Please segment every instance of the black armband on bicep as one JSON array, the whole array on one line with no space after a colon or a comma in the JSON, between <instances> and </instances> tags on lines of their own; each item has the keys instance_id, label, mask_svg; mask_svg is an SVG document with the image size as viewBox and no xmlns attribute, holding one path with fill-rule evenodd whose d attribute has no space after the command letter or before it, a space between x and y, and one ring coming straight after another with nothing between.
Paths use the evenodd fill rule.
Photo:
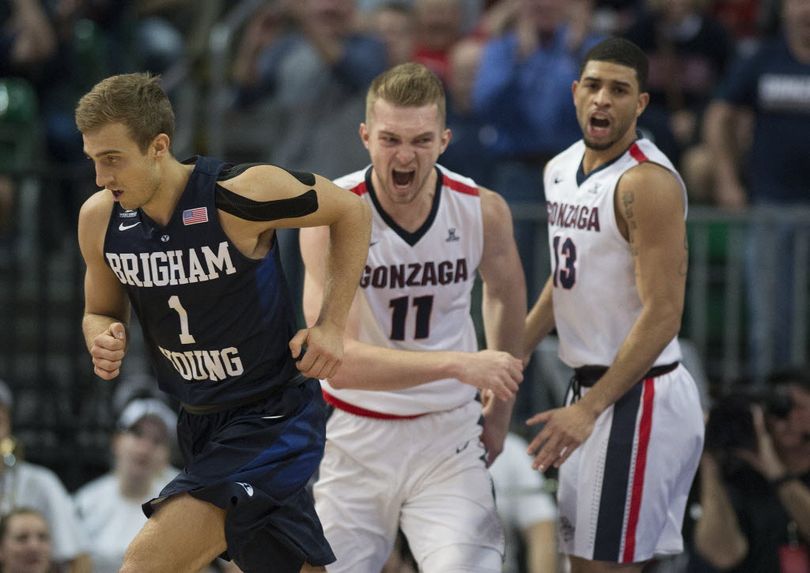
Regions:
<instances>
[{"instance_id":1,"label":"black armband on bicep","mask_svg":"<svg viewBox=\"0 0 810 573\"><path fill-rule=\"evenodd\" d=\"M262 202L253 201L217 185L215 197L216 207L221 210L240 218L251 221L271 221L280 219L301 217L315 212L318 208L317 192L312 189L296 197ZM228 165L218 174L217 181L224 181L235 177L243 173L248 169L255 166L272 165L265 163L244 163L236 165ZM289 170L275 165L294 177L302 184L308 186L314 186L316 181L312 173Z\"/></svg>"},{"instance_id":2,"label":"black armband on bicep","mask_svg":"<svg viewBox=\"0 0 810 573\"><path fill-rule=\"evenodd\" d=\"M222 170L217 177L218 181L228 180L241 174L251 167L268 165L276 167L285 171L294 177L303 184L309 186L314 186L316 181L314 174L308 172L296 171L272 164L268 163L243 163L238 165L227 164Z\"/></svg>"},{"instance_id":3,"label":"black armband on bicep","mask_svg":"<svg viewBox=\"0 0 810 573\"><path fill-rule=\"evenodd\" d=\"M281 219L302 217L317 211L318 205L317 192L312 189L296 197L260 202L254 201L237 194L217 185L215 199L216 207L221 210L240 218L251 221L271 221Z\"/></svg>"}]
</instances>

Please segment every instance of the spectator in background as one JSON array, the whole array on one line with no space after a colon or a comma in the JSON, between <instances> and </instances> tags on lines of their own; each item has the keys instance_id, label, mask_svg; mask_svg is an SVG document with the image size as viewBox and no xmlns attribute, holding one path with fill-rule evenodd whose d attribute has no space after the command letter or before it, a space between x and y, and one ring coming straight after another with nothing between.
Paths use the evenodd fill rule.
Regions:
<instances>
[{"instance_id":1,"label":"spectator in background","mask_svg":"<svg viewBox=\"0 0 810 573\"><path fill-rule=\"evenodd\" d=\"M358 32L354 0L299 0L288 4L271 0L260 9L248 25L239 48L234 71L237 90L237 105L244 110L269 99L277 112L275 125L260 124L255 126L263 132L263 141L269 142L266 156L258 158L292 169L318 173L333 179L348 170L363 168L368 162L367 153L358 138L345 137L349 133L355 133L365 114L365 92L372 79L388 67L387 51L381 41L369 34ZM294 297L301 297L302 282L297 230L282 230L278 234L286 276Z\"/></svg>"},{"instance_id":2,"label":"spectator in background","mask_svg":"<svg viewBox=\"0 0 810 573\"><path fill-rule=\"evenodd\" d=\"M810 382L805 372L775 378L768 396L751 405L748 399L738 394L726 397L712 409L707 425L707 442L701 465L700 478L702 514L694 529L694 543L698 556L717 569L739 573L785 572L789 573L810 571Z\"/></svg>"},{"instance_id":3,"label":"spectator in background","mask_svg":"<svg viewBox=\"0 0 810 573\"><path fill-rule=\"evenodd\" d=\"M112 438L111 447L113 458L112 471L86 484L74 494L74 500L81 525L90 543L89 550L92 560L94 573L116 573L121 567L126 548L147 520L140 505L158 496L161 490L178 472L169 462L177 416L165 403L156 398L135 398L125 406L118 419L118 427Z\"/></svg>"},{"instance_id":4,"label":"spectator in background","mask_svg":"<svg viewBox=\"0 0 810 573\"><path fill-rule=\"evenodd\" d=\"M41 64L53 55L56 45L55 34L40 0L1 0L0 5L0 63L0 77L15 75L30 78L39 75Z\"/></svg>"},{"instance_id":5,"label":"spectator in background","mask_svg":"<svg viewBox=\"0 0 810 573\"><path fill-rule=\"evenodd\" d=\"M0 513L8 513L16 508L25 507L33 508L42 513L50 526L53 549L52 559L69 573L87 573L91 571L88 556L86 552L86 541L81 533L70 497L58 477L50 470L44 467L29 463L21 459L21 451L12 434L12 417L13 397L9 386L0 380L0 454L2 458L0 465Z\"/></svg>"},{"instance_id":6,"label":"spectator in background","mask_svg":"<svg viewBox=\"0 0 810 573\"><path fill-rule=\"evenodd\" d=\"M580 138L571 92L572 83L578 78L581 57L599 40L588 32L590 16L588 0L517 0L513 3L514 25L503 35L486 43L473 91L474 110L497 130L490 150L497 158L494 186L509 202L543 202L542 173L545 162ZM535 297L542 283L539 266L534 261L542 246L532 234L532 227L524 222L516 221L515 232L529 286L529 298Z\"/></svg>"},{"instance_id":7,"label":"spectator in background","mask_svg":"<svg viewBox=\"0 0 810 573\"><path fill-rule=\"evenodd\" d=\"M701 126L705 109L719 80L724 77L728 63L733 55L734 45L731 37L722 25L707 14L704 0L647 0L648 9L626 33L625 37L637 44L650 58L649 92L650 103L639 121L640 128L649 132L658 147L680 167L691 199L706 202L711 198L711 156L701 141Z\"/></svg>"},{"instance_id":8,"label":"spectator in background","mask_svg":"<svg viewBox=\"0 0 810 573\"><path fill-rule=\"evenodd\" d=\"M272 146L266 159L289 168L313 171L328 177L336 177L349 168L359 168L367 164L367 155L361 143L347 140L344 134L356 131L356 126L363 120L365 91L373 78L387 67L386 52L380 41L367 34L356 32L354 0L301 0L288 4L272 1L265 5L251 21L240 46L234 73L240 106L247 106L264 98L272 98L283 112L279 114L282 124L271 127L268 137Z\"/></svg>"},{"instance_id":9,"label":"spectator in background","mask_svg":"<svg viewBox=\"0 0 810 573\"><path fill-rule=\"evenodd\" d=\"M498 512L503 522L506 540L503 573L552 573L557 571L556 518L557 514L554 502L550 494L544 490L544 476L530 467L530 458L527 453L528 443L516 434L509 433L506 438L503 451L490 468L496 494Z\"/></svg>"},{"instance_id":10,"label":"spectator in background","mask_svg":"<svg viewBox=\"0 0 810 573\"><path fill-rule=\"evenodd\" d=\"M629 28L633 25L642 11L645 0L595 0L593 3L593 12L592 27L595 32L606 35L622 35Z\"/></svg>"},{"instance_id":11,"label":"spectator in background","mask_svg":"<svg viewBox=\"0 0 810 573\"><path fill-rule=\"evenodd\" d=\"M4 573L54 573L54 566L51 560L52 550L51 537L48 523L43 513L31 508L19 507L5 514L0 520L0 570Z\"/></svg>"},{"instance_id":12,"label":"spectator in background","mask_svg":"<svg viewBox=\"0 0 810 573\"><path fill-rule=\"evenodd\" d=\"M421 63L436 74L446 86L447 80L450 50L462 36L464 32L464 12L461 0L415 0L418 38L414 61Z\"/></svg>"},{"instance_id":13,"label":"spectator in background","mask_svg":"<svg viewBox=\"0 0 810 573\"><path fill-rule=\"evenodd\" d=\"M767 13L774 0L715 0L709 3L709 11L733 36L739 52L745 54L750 53L758 44L762 33L768 19Z\"/></svg>"},{"instance_id":14,"label":"spectator in background","mask_svg":"<svg viewBox=\"0 0 810 573\"><path fill-rule=\"evenodd\" d=\"M794 207L810 205L808 186L810 171L807 136L810 131L810 61L810 3L806 0L782 0L782 34L762 44L753 55L741 58L732 69L706 113L705 132L714 167L716 202L726 209L742 209L749 205L759 206ZM760 381L776 368L792 364L792 319L800 309L793 309L796 225L785 221L761 216L756 218L751 231L747 254L750 316L749 349L752 376ZM750 151L740 150L738 128L752 114L754 123L753 140Z\"/></svg>"},{"instance_id":15,"label":"spectator in background","mask_svg":"<svg viewBox=\"0 0 810 573\"><path fill-rule=\"evenodd\" d=\"M442 164L452 171L463 173L488 188L493 187L493 175L495 160L486 145L495 137L495 130L478 115L473 108L472 93L484 45L477 40L469 38L459 41L450 51L447 81L447 127L452 131L452 138L442 157Z\"/></svg>"},{"instance_id":16,"label":"spectator in background","mask_svg":"<svg viewBox=\"0 0 810 573\"><path fill-rule=\"evenodd\" d=\"M378 37L385 45L388 58L388 65L392 67L412 60L414 54L416 38L416 14L410 3L398 0L392 0L381 4L374 8L366 18L368 31Z\"/></svg>"},{"instance_id":17,"label":"spectator in background","mask_svg":"<svg viewBox=\"0 0 810 573\"><path fill-rule=\"evenodd\" d=\"M33 81L43 74L43 65L54 53L56 46L55 34L40 0L0 0L0 78L16 76L26 81ZM12 178L4 173L0 173L0 242L12 228L16 186ZM0 151L6 156L0 162L0 169L18 166L8 164L8 158L17 155L4 146ZM8 101L0 112L0 120L8 111ZM14 146L21 144L15 141Z\"/></svg>"}]
</instances>

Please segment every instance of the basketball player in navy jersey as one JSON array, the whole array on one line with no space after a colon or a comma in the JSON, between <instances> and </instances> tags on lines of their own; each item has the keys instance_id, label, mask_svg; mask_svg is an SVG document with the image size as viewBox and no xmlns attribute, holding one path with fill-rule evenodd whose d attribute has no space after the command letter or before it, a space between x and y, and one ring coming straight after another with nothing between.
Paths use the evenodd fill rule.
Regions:
<instances>
[{"instance_id":1,"label":"basketball player in navy jersey","mask_svg":"<svg viewBox=\"0 0 810 573\"><path fill-rule=\"evenodd\" d=\"M445 126L445 97L441 82L424 65L408 63L393 68L374 79L367 95L366 122L360 125L360 137L370 152L372 166L338 179L336 183L362 198L372 209L372 234L368 257L347 329L346 351L341 371L321 381L325 398L335 408L327 424L327 446L315 488L316 508L338 559L327 571L351 573L381 571L401 527L421 570L427 573L474 572L500 573L502 564L503 539L486 464L502 451L515 393L522 378L522 365L518 357L526 308L523 274L514 238L510 211L501 196L435 163L450 141L450 132ZM323 255L331 242L324 229L305 229L300 238L306 267L304 305L309 321L317 317L317 302L327 284ZM488 349L479 351L470 311L472 286L478 273L483 281L483 315Z\"/></svg>"},{"instance_id":2,"label":"basketball player in navy jersey","mask_svg":"<svg viewBox=\"0 0 810 573\"><path fill-rule=\"evenodd\" d=\"M648 64L644 52L626 40L610 38L586 53L579 80L573 83L573 99L584 138L551 160L544 169L552 274L526 321L525 356L529 354L542 337L557 327L560 359L576 370L564 407L540 413L529 420L529 424L546 424L529 445L534 467L543 471L552 466L559 467L559 538L562 552L569 555L573 573L622 570L640 572L648 559L682 552L681 526L687 497L697 466L703 439L702 414L695 382L683 367L677 339L682 313L687 266L685 185L669 160L649 141L636 134L636 122L650 100L645 88Z\"/></svg>"},{"instance_id":3,"label":"basketball player in navy jersey","mask_svg":"<svg viewBox=\"0 0 810 573\"><path fill-rule=\"evenodd\" d=\"M324 410L317 378L334 376L342 360L342 335L369 243L369 211L362 201L320 177L267 165L230 165L202 155L180 163L170 151L175 116L156 76L129 74L104 79L79 101L75 119L83 136L85 153L94 162L99 191L87 200L80 213L79 240L86 267L83 330L97 376L109 380L118 376L125 353L130 306L136 310L160 387L183 403L177 428L186 468L143 508L150 519L130 545L121 571L128 573L150 571L195 572L224 551L247 573L315 571L334 559L305 486L323 454ZM294 332L294 312L279 263L275 228L327 225L333 244L327 256L328 277L320 312L310 328Z\"/></svg>"}]
</instances>

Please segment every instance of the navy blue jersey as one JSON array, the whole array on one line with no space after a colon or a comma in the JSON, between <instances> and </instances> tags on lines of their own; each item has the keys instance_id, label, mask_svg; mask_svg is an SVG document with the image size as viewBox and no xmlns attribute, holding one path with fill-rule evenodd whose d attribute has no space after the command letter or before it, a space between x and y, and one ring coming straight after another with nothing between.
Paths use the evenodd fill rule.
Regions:
<instances>
[{"instance_id":1,"label":"navy blue jersey","mask_svg":"<svg viewBox=\"0 0 810 573\"><path fill-rule=\"evenodd\" d=\"M264 394L273 387L284 384L298 373L287 344L295 332L295 315L278 256L277 240L263 260L250 259L239 252L223 231L215 204L216 179L227 165L213 158L197 157L193 171L168 224L164 228L139 209L128 211L115 202L105 238L104 251L106 262L125 287L141 325L161 389L186 404L199 405L225 404Z\"/></svg>"}]
</instances>

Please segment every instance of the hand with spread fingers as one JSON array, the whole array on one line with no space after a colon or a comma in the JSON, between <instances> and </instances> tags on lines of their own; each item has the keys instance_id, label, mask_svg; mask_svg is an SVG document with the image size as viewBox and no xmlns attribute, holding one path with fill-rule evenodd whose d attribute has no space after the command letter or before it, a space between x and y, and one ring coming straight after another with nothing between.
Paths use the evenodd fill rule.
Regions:
<instances>
[{"instance_id":1,"label":"hand with spread fingers","mask_svg":"<svg viewBox=\"0 0 810 573\"><path fill-rule=\"evenodd\" d=\"M533 458L532 467L542 472L552 466L558 468L568 459L575 449L589 437L596 421L596 417L579 402L569 406L545 411L535 415L527 420L528 425L546 424L530 443L527 451Z\"/></svg>"}]
</instances>

